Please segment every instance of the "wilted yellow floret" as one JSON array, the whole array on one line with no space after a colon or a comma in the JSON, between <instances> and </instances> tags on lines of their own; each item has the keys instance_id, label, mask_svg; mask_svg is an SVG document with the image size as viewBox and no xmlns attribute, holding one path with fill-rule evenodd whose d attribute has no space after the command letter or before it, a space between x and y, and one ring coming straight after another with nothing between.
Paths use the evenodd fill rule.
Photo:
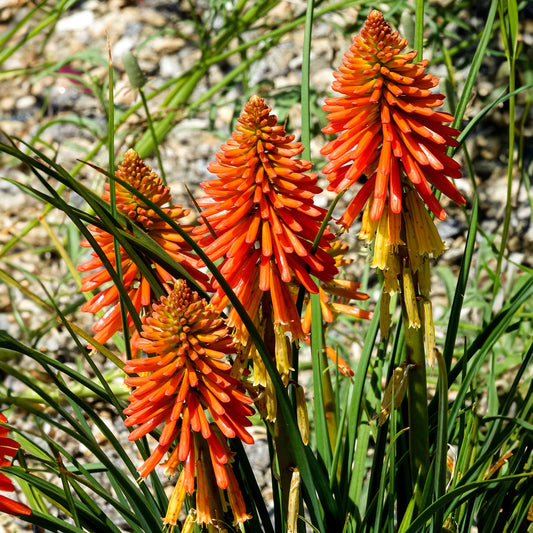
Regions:
<instances>
[{"instance_id":1,"label":"wilted yellow floret","mask_svg":"<svg viewBox=\"0 0 533 533\"><path fill-rule=\"evenodd\" d=\"M309 421L306 401L303 387L297 384L295 388L296 394L296 408L297 420L298 426L303 443L307 445L309 441Z\"/></svg>"},{"instance_id":2,"label":"wilted yellow floret","mask_svg":"<svg viewBox=\"0 0 533 533\"><path fill-rule=\"evenodd\" d=\"M420 321L417 302L411 270L408 265L404 265L402 275L402 289L406 311L409 321L409 327L414 328L420 328Z\"/></svg>"}]
</instances>

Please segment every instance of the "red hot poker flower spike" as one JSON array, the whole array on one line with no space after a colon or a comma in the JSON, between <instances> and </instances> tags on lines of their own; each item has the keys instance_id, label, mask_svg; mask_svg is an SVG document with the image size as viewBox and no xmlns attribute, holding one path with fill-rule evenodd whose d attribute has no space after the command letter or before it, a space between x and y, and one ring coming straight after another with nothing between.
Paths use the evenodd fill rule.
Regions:
<instances>
[{"instance_id":1,"label":"red hot poker flower spike","mask_svg":"<svg viewBox=\"0 0 533 533\"><path fill-rule=\"evenodd\" d=\"M431 89L438 85L438 79L425 71L427 60L412 63L417 51L402 53L408 42L393 31L379 11L372 9L360 34L355 36L350 50L346 53L331 89L345 95L326 99L324 109L330 122L322 131L328 134L339 134L337 138L329 142L321 151L331 161L323 168L330 182L328 189L340 192L349 188L364 174L369 178L349 205L339 222L348 229L373 192L373 199L370 215L372 220L378 220L382 215L387 197L392 213L400 213L402 206L402 177L406 175L435 216L443 220L447 216L431 190L431 184L458 204L464 204L465 200L448 178L461 178L460 165L445 153L448 146L459 146L454 137L460 132L444 124L453 121L452 115L434 109L443 103L444 95L431 93Z\"/></svg>"},{"instance_id":2,"label":"red hot poker flower spike","mask_svg":"<svg viewBox=\"0 0 533 533\"><path fill-rule=\"evenodd\" d=\"M18 442L8 437L9 429L1 424L7 422L6 416L0 413L0 467L10 466L13 458L20 446ZM0 494L0 512L7 513L13 515L19 514L26 515L30 515L32 511L29 507ZM14 492L15 488L13 484L5 474L0 471L0 491L5 492Z\"/></svg>"},{"instance_id":3,"label":"red hot poker flower spike","mask_svg":"<svg viewBox=\"0 0 533 533\"><path fill-rule=\"evenodd\" d=\"M195 233L205 235L208 231L206 220L217 236L206 235L200 242L211 261L225 257L219 268L252 318L256 317L264 293L270 293L275 323L284 325L297 339L303 336L293 296L288 286L292 281L302 285L315 294L319 289L310 277L314 275L323 282L330 282L337 271L333 259L326 253L333 235L326 231L315 254L311 253L312 243L326 214L325 210L314 205L313 197L322 190L316 184L316 175L307 173L312 165L309 161L293 158L303 151L301 143L293 142L294 136L288 135L260 96L252 96L241 114L236 130L217 155L217 161L207 168L219 178L201 184L207 196L200 199L202 225L195 229ZM228 302L219 286L211 302L222 309ZM236 311L231 311L228 324L240 328L241 323ZM241 338L247 337L242 331Z\"/></svg>"},{"instance_id":4,"label":"red hot poker flower spike","mask_svg":"<svg viewBox=\"0 0 533 533\"><path fill-rule=\"evenodd\" d=\"M130 440L137 440L163 423L159 444L152 454L139 469L141 476L146 477L162 459L176 440L176 445L165 466L170 473L174 473L181 462L185 462L185 489L190 494L194 488L195 449L193 433L199 433L208 443L218 487L225 490L229 483L224 466L229 458L224 446L223 439L237 437L250 445L254 441L244 427L251 425L247 417L253 413L252 400L246 396L240 382L230 375L232 364L223 360L227 354L235 353L234 341L218 312L195 292L189 288L184 280L178 280L172 292L152 307L152 313L143 318L143 331L133 350L143 349L151 357L129 360L124 368L125 373L141 375L128 377L124 383L135 388L129 397L130 405L123 411L127 415L126 426L140 425L129 436Z\"/></svg>"},{"instance_id":5,"label":"red hot poker flower spike","mask_svg":"<svg viewBox=\"0 0 533 533\"><path fill-rule=\"evenodd\" d=\"M121 211L146 232L198 282L203 289L209 288L208 277L198 269L200 263L184 240L141 199L121 185L117 183L115 189L117 209ZM146 165L135 151L131 149L125 153L123 161L116 172L116 176L131 185L157 205L171 218L177 223L182 218L190 212L179 205L161 207L171 201L170 188L165 186L160 178ZM81 307L82 311L95 313L108 306L109 308L93 327L96 334L94 338L99 342L104 343L115 333L121 329L119 294L115 284L103 289ZM135 308L140 311L141 307L149 305L155 298L147 280L142 276L137 266L124 250L120 246L120 254L123 282ZM111 277L104 267L99 257L93 252L93 258L77 267L80 272L96 271L83 277L81 291L95 290L111 281ZM113 236L101 229L90 225L93 235L115 269L115 258ZM163 285L170 291L169 283L174 279L164 268L152 261L157 276ZM106 183L106 192L102 195L105 200L110 201L109 187ZM192 226L182 226L184 231L191 232ZM82 241L81 246L90 247L89 241ZM133 322L128 315L129 326L133 327Z\"/></svg>"}]
</instances>

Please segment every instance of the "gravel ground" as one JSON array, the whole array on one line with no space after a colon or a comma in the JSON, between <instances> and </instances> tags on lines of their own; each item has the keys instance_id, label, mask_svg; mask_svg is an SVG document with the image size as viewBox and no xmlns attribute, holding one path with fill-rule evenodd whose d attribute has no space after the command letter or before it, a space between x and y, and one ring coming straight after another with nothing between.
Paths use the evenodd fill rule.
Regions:
<instances>
[{"instance_id":1,"label":"gravel ground","mask_svg":"<svg viewBox=\"0 0 533 533\"><path fill-rule=\"evenodd\" d=\"M4 73L48 62L64 67L63 61L76 57L68 66L87 78L103 82L107 77L106 44L108 37L117 77L116 104L118 110L130 106L138 97L130 88L121 60L126 51L135 51L141 67L148 77L148 89L159 86L186 69L199 57L185 38L195 30L188 22L188 2L113 0L109 2L87 0L75 4L57 23L52 38L37 37L7 60L2 67ZM0 130L29 142L39 138L38 147L52 153L64 167L71 170L97 140L93 132L105 131L105 114L96 96L67 77L39 74L32 77L1 75L0 80ZM242 97L240 85L235 85L225 96L221 104L186 118L167 137L160 148L175 202L189 205L184 183L198 196L200 182L211 177L205 169L230 131L236 108L234 102ZM480 202L481 228L490 235L501 227L506 193L508 107L500 106L488 115L466 143L473 162ZM287 36L250 70L249 84L265 92L288 93L299 85L303 31L297 30ZM357 11L349 9L341 15L332 13L314 26L312 54L312 83L320 96L329 90L333 72L351 41L335 29L357 19ZM60 258L44 248L42 253L33 252L50 240L43 226L36 226L10 254L11 265L0 263L19 280L23 277L13 264L42 279L49 288L57 291L58 281L67 277L67 270ZM5 180L0 182L0 247L6 243L42 211L42 207ZM510 245L513 260L532 268L533 231L532 217L526 188L516 179ZM0 329L6 329L14 336L26 340L19 324L13 320L13 297L27 328L39 327L43 313L32 301L0 284ZM501 60L491 57L484 65L465 119L474 117L502 85ZM451 216L438 227L449 248L440 262L457 268L465 238L465 218L459 209L445 204ZM74 362L75 347L67 332L53 329L38 341L37 346L70 363ZM27 13L34 3L25 0L0 0L0 35ZM117 140L117 152L123 153L147 126L141 113L132 117ZM224 66L212 68L193 96L202 94L221 79L240 59L231 57ZM264 459L266 446L264 436L258 434L259 444L252 459L257 466L264 489L268 492L268 465ZM24 169L3 156L0 160L0 174L27 183L30 179ZM302 11L303 1L283 2L268 16L273 19ZM285 109L274 109L282 120L286 113L291 130L298 136L299 107L295 104ZM79 178L96 189L102 188L102 178L86 166L79 172ZM524 46L532 46L533 12L521 23ZM485 14L482 6L465 15L474 27L480 28ZM347 236L354 241L355 266L359 267L365 262L355 238L357 228ZM456 184L467 199L472 197L473 185L466 177ZM25 528L0 517L0 531L17 531ZM69 280L60 288L65 300L75 293L75 282ZM118 419L108 413L109 422L125 440L127 433ZM91 128L56 121L70 117L90 121ZM88 331L92 325L92 316L77 314L75 320ZM469 61L465 56L464 68L458 70L456 82L460 87L468 71ZM49 225L62 224L63 216L53 211L46 217ZM318 136L312 142L312 153L317 154L324 141ZM526 141L533 136L531 113L526 123ZM103 151L92 160L97 164L106 165L106 157ZM15 392L20 385L6 377L5 384ZM38 286L26 280L29 289L44 297ZM532 143L526 144L527 162L531 165ZM436 297L444 298L443 289L436 284ZM168 32L167 28L178 28L183 35ZM157 169L156 160L148 157L147 162ZM519 99L518 116L524 110ZM506 274L514 267L508 262ZM432 70L438 76L446 73Z\"/></svg>"}]
</instances>

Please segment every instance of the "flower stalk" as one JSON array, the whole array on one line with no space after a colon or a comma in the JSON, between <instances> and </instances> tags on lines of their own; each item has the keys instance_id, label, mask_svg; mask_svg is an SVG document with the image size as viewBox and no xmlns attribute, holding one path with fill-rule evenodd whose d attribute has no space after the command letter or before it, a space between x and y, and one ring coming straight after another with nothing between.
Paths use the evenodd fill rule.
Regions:
<instances>
[{"instance_id":1,"label":"flower stalk","mask_svg":"<svg viewBox=\"0 0 533 533\"><path fill-rule=\"evenodd\" d=\"M399 292L405 336L405 363L410 369L407 379L409 423L409 450L413 483L423 482L428 472L429 456L429 431L425 365L434 359L435 338L430 296L430 258L439 256L445 248L428 210L438 219L446 219L446 213L435 196L432 187L438 190L460 205L466 202L451 180L461 177L460 164L447 155L447 147L457 147L458 130L447 125L454 118L449 114L435 109L443 103L444 95L431 92L439 83L438 78L426 72L427 60L412 61L421 54L423 9L417 9L417 35L415 39L416 50L406 51L407 41L391 28L379 11L371 10L359 35L355 36L331 87L341 95L326 99L324 107L329 123L322 131L336 136L321 151L330 160L324 169L330 183L328 188L338 193L351 188L361 177L365 179L338 222L348 230L362 211L362 226L359 237L373 247L372 265L383 273L382 301L380 326L384 337L388 337L390 324L389 308L390 296Z\"/></svg>"},{"instance_id":2,"label":"flower stalk","mask_svg":"<svg viewBox=\"0 0 533 533\"><path fill-rule=\"evenodd\" d=\"M426 374L426 362L423 330L419 327L412 327L405 299L401 297L402 311L402 319L404 330L406 364L410 365L407 380L408 415L409 433L409 451L412 481L412 485L422 485L427 475L429 462L429 429ZM421 494L416 494L417 503L420 503Z\"/></svg>"},{"instance_id":3,"label":"flower stalk","mask_svg":"<svg viewBox=\"0 0 533 533\"><path fill-rule=\"evenodd\" d=\"M168 475L173 475L179 471L184 472L183 481L180 475L167 515L167 522L173 526L186 493L195 495L197 522L201 524L213 524L225 519L226 509L230 509L235 523L242 522L248 519L242 496L231 469L232 455L226 439L238 438L251 445L254 440L245 428L251 424L248 418L253 412L251 399L246 395L240 380L231 375L232 366L225 356L235 353L235 342L219 313L186 284L185 280L177 280L171 293L152 306L151 312L143 317L143 328L141 334L132 336L132 353L144 351L149 357L129 360L123 370L129 374L124 383L134 388L129 398L131 404L123 411L127 415L126 426L139 425L129 436L129 440L136 440L164 423L158 444L150 456L137 470L144 479L160 462ZM229 507L226 503L224 491L227 495ZM162 463L168 451L168 458Z\"/></svg>"}]
</instances>

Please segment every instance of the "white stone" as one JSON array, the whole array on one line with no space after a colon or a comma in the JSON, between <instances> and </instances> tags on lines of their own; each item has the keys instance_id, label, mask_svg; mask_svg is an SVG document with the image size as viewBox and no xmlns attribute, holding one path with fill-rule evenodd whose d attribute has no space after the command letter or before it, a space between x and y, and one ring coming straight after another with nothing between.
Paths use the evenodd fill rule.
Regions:
<instances>
[{"instance_id":1,"label":"white stone","mask_svg":"<svg viewBox=\"0 0 533 533\"><path fill-rule=\"evenodd\" d=\"M74 13L71 15L64 18L60 18L56 26L56 32L67 31L76 31L85 30L89 28L94 22L94 13L88 10L85 10Z\"/></svg>"},{"instance_id":2,"label":"white stone","mask_svg":"<svg viewBox=\"0 0 533 533\"><path fill-rule=\"evenodd\" d=\"M16 108L20 110L28 109L33 107L36 103L36 97L32 95L27 95L19 98L16 102Z\"/></svg>"}]
</instances>

